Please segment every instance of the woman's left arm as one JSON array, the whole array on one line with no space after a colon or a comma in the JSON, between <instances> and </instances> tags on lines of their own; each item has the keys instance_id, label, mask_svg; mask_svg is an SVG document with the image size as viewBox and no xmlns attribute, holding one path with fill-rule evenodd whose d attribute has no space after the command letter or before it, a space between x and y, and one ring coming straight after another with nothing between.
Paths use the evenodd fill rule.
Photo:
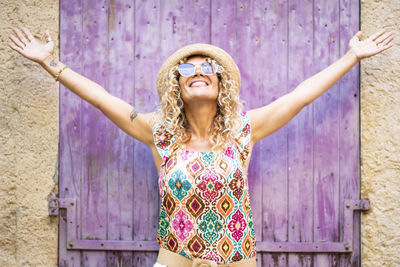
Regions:
<instances>
[{"instance_id":1,"label":"woman's left arm","mask_svg":"<svg viewBox=\"0 0 400 267\"><path fill-rule=\"evenodd\" d=\"M323 70L302 82L291 92L279 98L266 106L248 111L252 129L252 143L254 144L263 138L269 135L282 127L294 117L301 109L309 104L321 95L331 87L355 65L362 59L368 57L375 55L391 47L394 34L383 29L365 40L360 41L362 34L360 31L350 39L348 49L345 55Z\"/></svg>"}]
</instances>

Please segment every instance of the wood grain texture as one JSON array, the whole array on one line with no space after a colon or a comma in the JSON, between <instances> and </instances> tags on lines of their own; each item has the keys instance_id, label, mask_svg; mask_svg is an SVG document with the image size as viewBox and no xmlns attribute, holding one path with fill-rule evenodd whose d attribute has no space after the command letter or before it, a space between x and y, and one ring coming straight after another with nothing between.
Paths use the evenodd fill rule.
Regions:
<instances>
[{"instance_id":1,"label":"wood grain texture","mask_svg":"<svg viewBox=\"0 0 400 267\"><path fill-rule=\"evenodd\" d=\"M288 125L288 140L287 138L288 154L288 242L313 242L313 236L313 183L313 109L312 105L307 105ZM313 1L294 2L290 2L288 9L288 82L289 91L293 90L303 81L313 74L313 35ZM313 262L313 255L304 253L294 253L289 255L288 260L288 266L312 266Z\"/></svg>"},{"instance_id":2,"label":"wood grain texture","mask_svg":"<svg viewBox=\"0 0 400 267\"><path fill-rule=\"evenodd\" d=\"M82 100L76 95L61 85L59 97L60 97L59 140L60 144L59 155L60 159L59 170L59 198L80 198L81 194L81 176L83 169L87 167L82 165L82 152L81 129L82 131L81 110ZM82 46L82 14L82 1L75 1L71 4L69 1L61 0L60 5L60 60L65 64L79 73L83 72L81 63L83 55ZM58 263L60 267L80 265L80 251L67 251L67 238L66 234L67 226L66 215L65 211L61 210L59 222L59 254ZM80 214L78 212L78 219Z\"/></svg>"},{"instance_id":3,"label":"wood grain texture","mask_svg":"<svg viewBox=\"0 0 400 267\"><path fill-rule=\"evenodd\" d=\"M107 202L108 154L111 149L111 145L109 141L109 128L111 124L101 112L86 102L82 102L81 109L82 129L80 138L82 142L82 163L83 169L82 174L80 211L81 217L81 239L107 239L107 215L108 209ZM84 2L82 7L83 17L83 37L83 56L82 61L83 71L86 77L94 81L103 87L107 89L108 56L107 39L108 17L108 1L101 1L89 0ZM90 251L81 253L81 264L91 266L106 266L106 256L104 252Z\"/></svg>"},{"instance_id":4,"label":"wood grain texture","mask_svg":"<svg viewBox=\"0 0 400 267\"><path fill-rule=\"evenodd\" d=\"M133 139L127 135L114 125L110 124L108 130L109 151L104 151L108 156L108 171L107 192L108 196L107 229L107 238L113 240L132 240L133 236L133 209L132 205L133 201L133 148ZM135 30L133 18L134 10L131 3L126 1L110 1L108 4L108 54L107 91L133 105L134 95L134 81L131 74L134 73L134 30ZM131 266L133 261L133 254L130 252L111 252L107 252L107 266Z\"/></svg>"},{"instance_id":5,"label":"wood grain texture","mask_svg":"<svg viewBox=\"0 0 400 267\"><path fill-rule=\"evenodd\" d=\"M272 242L279 241L283 242L287 241L288 206L288 175L287 170L288 166L287 145L288 135L287 126L284 127L261 141L260 144L262 147L260 154L261 165L260 172L262 176L262 241ZM264 92L264 105L272 102L287 93L289 89L287 84L288 76L287 67L288 63L287 46L288 41L287 16L287 2L269 1L263 6L264 14L264 33L260 41L264 43L263 49L267 52L262 60L264 65L264 72L260 73L264 83L264 88L260 90ZM287 253L263 253L262 262L263 266L286 266L287 262Z\"/></svg>"},{"instance_id":6,"label":"wood grain texture","mask_svg":"<svg viewBox=\"0 0 400 267\"><path fill-rule=\"evenodd\" d=\"M263 76L266 70L264 61L266 50L261 39L265 40L262 35L263 24L262 23L264 12L261 1L246 1L238 0L236 3L236 12L237 20L236 24L237 32L236 36L237 50L237 63L241 73L242 83L240 93L241 98L244 103L245 110L256 108L263 105L266 93L264 85L266 82ZM251 210L256 234L256 240L262 240L261 234L263 222L262 223L263 201L262 180L262 175L260 171L260 163L264 161L260 156L260 151L264 148L258 144L253 148L251 161L248 170L248 178ZM257 254L257 262L259 266L263 266L262 255ZM254 55L249 55L248 51L254 51Z\"/></svg>"},{"instance_id":7,"label":"wood grain texture","mask_svg":"<svg viewBox=\"0 0 400 267\"><path fill-rule=\"evenodd\" d=\"M161 7L159 1L135 1L134 10L135 31L134 40L135 48L134 89L134 106L141 112L148 112L153 111L158 100L155 85L157 71L159 67L160 33ZM135 140L133 154L133 174L134 179L133 200L133 240L155 240L158 223L158 218L160 202L159 197L157 181L157 172L149 149L141 142ZM134 252L133 266L152 266L156 260L157 254L153 252Z\"/></svg>"},{"instance_id":8,"label":"wood grain texture","mask_svg":"<svg viewBox=\"0 0 400 267\"><path fill-rule=\"evenodd\" d=\"M339 241L339 230L338 226L339 216L339 160L338 156L339 148L339 91L338 84L335 84L326 92L313 102L314 112L314 222L314 241L322 242L329 241ZM339 35L338 30L339 8L338 1L328 1L324 3L315 3L314 10L314 32L315 36L314 41L314 71L318 72L339 58L339 52L338 47ZM318 254L314 256L314 264L317 266L338 266L338 254Z\"/></svg>"},{"instance_id":9,"label":"wood grain texture","mask_svg":"<svg viewBox=\"0 0 400 267\"><path fill-rule=\"evenodd\" d=\"M340 203L339 207L340 225L343 225L343 209L344 211L343 199L360 199L360 161L359 157L360 143L359 139L360 131L359 111L360 101L359 63L338 82L339 90L339 167L339 193ZM354 14L359 14L360 4L358 0L339 0L340 33L340 40L339 44L340 50L340 55L344 55L347 50L349 41L359 29L359 17ZM360 222L360 214L358 213L353 216L353 232L356 233L353 239L353 252L349 255L341 255L340 259L339 266L360 266L361 263L360 238L359 234L361 225ZM340 227L340 236L343 237L343 227Z\"/></svg>"}]
</instances>

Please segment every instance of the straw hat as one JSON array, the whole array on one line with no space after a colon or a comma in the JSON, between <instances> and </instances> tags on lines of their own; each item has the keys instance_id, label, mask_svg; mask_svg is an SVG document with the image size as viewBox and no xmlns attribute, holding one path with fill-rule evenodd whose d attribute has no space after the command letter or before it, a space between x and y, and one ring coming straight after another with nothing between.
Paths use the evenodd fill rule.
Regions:
<instances>
[{"instance_id":1,"label":"straw hat","mask_svg":"<svg viewBox=\"0 0 400 267\"><path fill-rule=\"evenodd\" d=\"M186 57L193 55L202 55L210 57L216 60L219 64L223 66L225 70L228 74L231 79L237 82L239 91L241 83L240 80L240 72L237 65L232 58L227 52L222 49L218 47L213 45L200 43L196 43L182 47L174 53L164 62L159 71L157 79L157 89L160 99L164 92L167 84L169 76L168 74L171 68L179 64L180 60Z\"/></svg>"}]
</instances>

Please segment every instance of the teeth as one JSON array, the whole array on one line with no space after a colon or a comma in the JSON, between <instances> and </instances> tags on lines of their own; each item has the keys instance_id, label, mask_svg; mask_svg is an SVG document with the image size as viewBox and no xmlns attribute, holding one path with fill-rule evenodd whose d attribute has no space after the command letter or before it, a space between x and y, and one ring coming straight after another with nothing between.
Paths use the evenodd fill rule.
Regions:
<instances>
[{"instance_id":1,"label":"teeth","mask_svg":"<svg viewBox=\"0 0 400 267\"><path fill-rule=\"evenodd\" d=\"M206 86L207 84L204 82L198 81L193 83L192 82L191 86L194 87Z\"/></svg>"}]
</instances>

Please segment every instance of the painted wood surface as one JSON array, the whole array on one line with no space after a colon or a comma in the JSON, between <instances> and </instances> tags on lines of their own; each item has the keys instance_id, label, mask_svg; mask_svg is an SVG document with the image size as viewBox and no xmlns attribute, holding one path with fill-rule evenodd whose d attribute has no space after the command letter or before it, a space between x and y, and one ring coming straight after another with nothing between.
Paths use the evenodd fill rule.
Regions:
<instances>
[{"instance_id":1,"label":"painted wood surface","mask_svg":"<svg viewBox=\"0 0 400 267\"><path fill-rule=\"evenodd\" d=\"M293 121L289 122L288 127L288 140L287 144L288 164L287 174L288 180L288 242L313 242L313 188L313 147L313 105L309 105L302 110ZM313 25L314 13L312 0L301 3L299 2L290 2L288 9L289 18L288 37L289 41L288 56L288 86L290 91L303 81L315 73L314 64L314 52ZM287 259L290 266L318 266L313 263L313 254L290 254ZM300 61L298 55L302 55Z\"/></svg>"},{"instance_id":2,"label":"painted wood surface","mask_svg":"<svg viewBox=\"0 0 400 267\"><path fill-rule=\"evenodd\" d=\"M359 29L359 0L317 1L246 1L242 0L232 1L164 1L60 0L60 59L71 68L98 83L112 94L132 104L143 113L153 111L159 102L155 86L157 72L163 61L173 52L184 45L197 42L211 43L225 49L239 65L242 78L241 98L245 101L245 110L265 105L294 89L299 83L331 64L346 52L348 40ZM358 65L312 104L306 107L287 125L258 143L254 148L249 170L251 201L257 241L286 242L341 241L343 237L343 198L358 199L360 190L359 171L359 98ZM60 198L76 198L78 207L76 234L82 239L154 241L158 225L159 201L156 170L149 149L120 130L99 111L60 85ZM152 266L157 256L157 251L76 251L67 249L66 229L68 222L63 210L60 217L59 266ZM329 253L258 253L258 266L358 266L360 262L359 239L360 217L354 215L354 252L349 254Z\"/></svg>"},{"instance_id":3,"label":"painted wood surface","mask_svg":"<svg viewBox=\"0 0 400 267\"><path fill-rule=\"evenodd\" d=\"M62 86L60 86L59 103L60 112L59 125L59 157L60 162L59 167L59 198L77 198L80 205L81 187L81 183L83 167L82 162L82 147L83 141L81 137L81 130L83 127L81 119L81 109L83 100ZM67 1L60 1L60 60L79 73L83 73L82 62L83 53L81 36L82 34L82 18L81 1L76 1L72 4ZM59 257L58 261L60 267L69 266L80 266L81 254L79 251L67 251L67 240L66 231L68 224L65 210L60 210L59 227ZM75 233L80 232L79 226ZM80 214L78 214L78 220L80 221Z\"/></svg>"}]
</instances>

